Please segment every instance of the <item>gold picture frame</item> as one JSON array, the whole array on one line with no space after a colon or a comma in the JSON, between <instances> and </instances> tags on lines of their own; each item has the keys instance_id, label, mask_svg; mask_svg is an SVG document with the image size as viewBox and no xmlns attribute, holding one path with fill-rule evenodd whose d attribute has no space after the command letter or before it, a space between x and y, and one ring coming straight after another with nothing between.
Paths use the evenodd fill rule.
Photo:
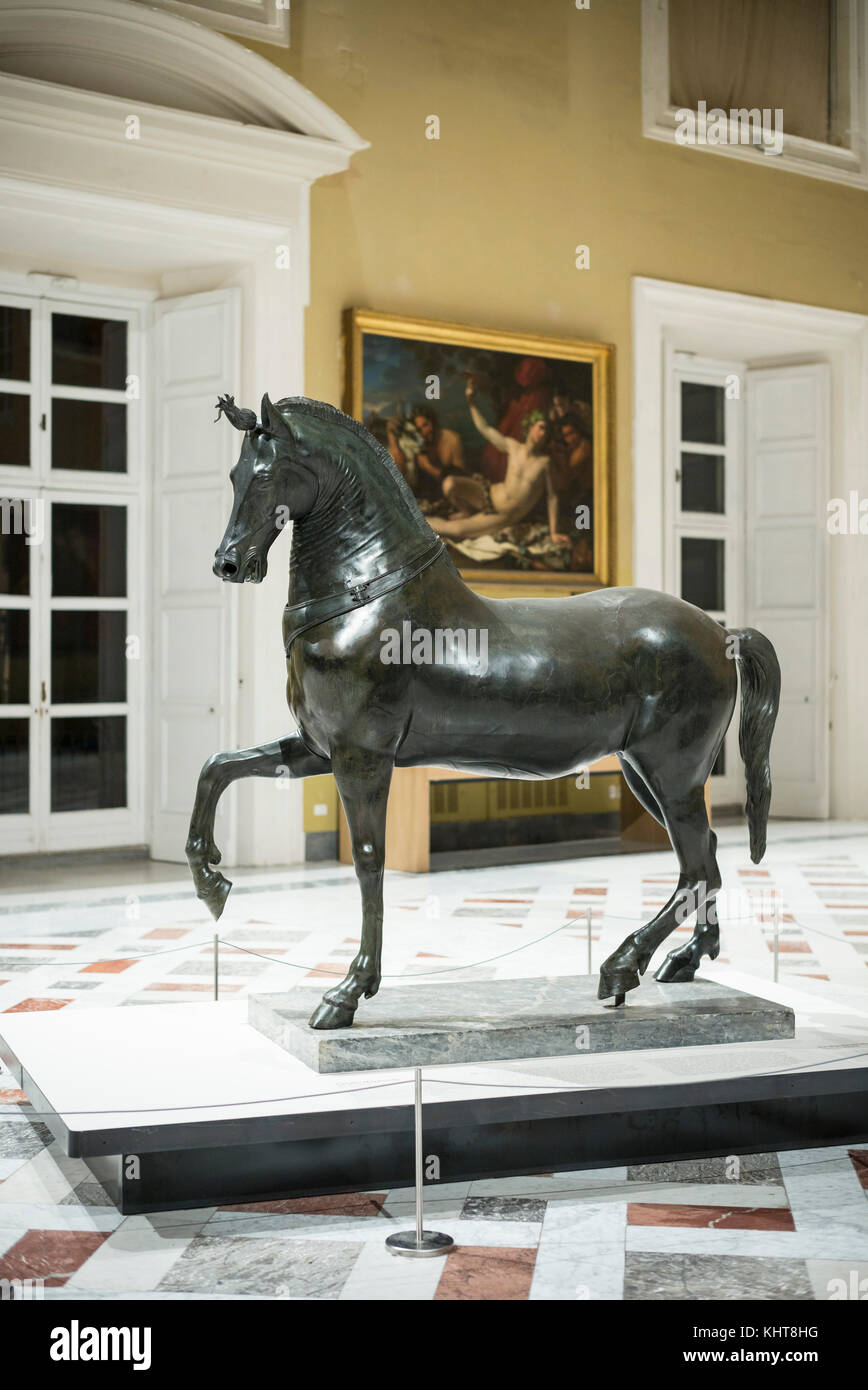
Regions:
<instances>
[{"instance_id":1,"label":"gold picture frame","mask_svg":"<svg viewBox=\"0 0 868 1390\"><path fill-rule=\"evenodd\" d=\"M591 551L590 567L554 569L522 554L518 546L507 552L512 568L495 562L483 566L453 552L463 578L476 589L496 596L575 593L611 584L610 466L613 455L613 415L612 406L614 351L612 345L473 327L455 323L406 317L359 308L345 310L345 411L364 423L395 426L377 414L393 389L400 392L410 375L409 358L414 357L413 393L419 402L425 398L427 377L419 365L425 355L418 348L396 349L370 339L392 339L426 346L428 364L438 361L438 346L451 355L450 406L441 408L442 395L435 396L431 404L467 434L467 422L459 418L457 376L476 377L476 370L457 370L458 362L489 364L481 379L503 383L509 370L516 383L521 383L520 368L528 375L527 361L534 364L538 384L522 396L520 385L511 386L520 413L523 399L544 402L547 389L553 403L542 411L550 421L550 438L562 417L555 414L570 398L563 383L580 382L583 427L592 452L592 530L590 538L577 542L569 551L569 564L588 563L588 547ZM412 428L413 406L403 423ZM560 561L567 543L562 539ZM494 386L487 407L495 398Z\"/></svg>"}]
</instances>

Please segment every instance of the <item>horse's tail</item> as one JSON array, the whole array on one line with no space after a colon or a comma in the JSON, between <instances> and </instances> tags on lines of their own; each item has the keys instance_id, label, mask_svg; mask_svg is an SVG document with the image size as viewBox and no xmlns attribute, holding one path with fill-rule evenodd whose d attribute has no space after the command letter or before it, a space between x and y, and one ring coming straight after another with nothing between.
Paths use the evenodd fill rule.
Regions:
<instances>
[{"instance_id":1,"label":"horse's tail","mask_svg":"<svg viewBox=\"0 0 868 1390\"><path fill-rule=\"evenodd\" d=\"M739 748L745 766L747 794L746 809L748 821L751 859L756 864L762 860L766 846L766 832L771 793L769 750L779 705L781 677L779 663L772 643L759 631L748 628L728 631L727 637L736 639L735 655L741 674L741 707L739 731Z\"/></svg>"}]
</instances>

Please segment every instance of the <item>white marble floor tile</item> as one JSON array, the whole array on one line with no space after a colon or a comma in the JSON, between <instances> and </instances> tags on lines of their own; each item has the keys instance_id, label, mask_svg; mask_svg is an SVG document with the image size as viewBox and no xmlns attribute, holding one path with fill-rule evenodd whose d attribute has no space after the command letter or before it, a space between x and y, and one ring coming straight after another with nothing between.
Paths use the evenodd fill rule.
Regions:
<instances>
[{"instance_id":1,"label":"white marble floor tile","mask_svg":"<svg viewBox=\"0 0 868 1390\"><path fill-rule=\"evenodd\" d=\"M340 1301L430 1301L433 1297L444 1268L445 1257L417 1259L392 1255L379 1241L369 1241L362 1250L340 1294Z\"/></svg>"},{"instance_id":2,"label":"white marble floor tile","mask_svg":"<svg viewBox=\"0 0 868 1390\"><path fill-rule=\"evenodd\" d=\"M533 1301L564 1300L620 1300L623 1292L625 1246L626 1203L601 1206L586 1205L576 1208L563 1203L548 1206L542 1227L534 1274L529 1297Z\"/></svg>"},{"instance_id":3,"label":"white marble floor tile","mask_svg":"<svg viewBox=\"0 0 868 1390\"><path fill-rule=\"evenodd\" d=\"M735 1229L628 1226L626 1239L628 1250L696 1254L734 1255L802 1260L868 1259L868 1232L836 1229L788 1232Z\"/></svg>"}]
</instances>

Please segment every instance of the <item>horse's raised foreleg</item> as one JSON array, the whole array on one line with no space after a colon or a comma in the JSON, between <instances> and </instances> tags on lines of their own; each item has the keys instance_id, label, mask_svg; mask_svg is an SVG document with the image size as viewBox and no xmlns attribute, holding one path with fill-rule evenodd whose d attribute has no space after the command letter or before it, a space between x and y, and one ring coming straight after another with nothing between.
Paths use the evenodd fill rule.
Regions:
<instances>
[{"instance_id":1,"label":"horse's raised foreleg","mask_svg":"<svg viewBox=\"0 0 868 1390\"><path fill-rule=\"evenodd\" d=\"M220 863L221 855L214 842L214 825L217 806L222 794L232 782L249 776L297 778L331 772L331 761L311 753L297 735L264 745L215 754L205 764L199 777L186 847L186 853L198 897L207 905L216 921L220 917L233 884L212 866Z\"/></svg>"},{"instance_id":2,"label":"horse's raised foreleg","mask_svg":"<svg viewBox=\"0 0 868 1390\"><path fill-rule=\"evenodd\" d=\"M671 981L692 979L702 954L717 956L719 945L715 901L721 882L715 855L716 839L708 823L703 786L699 785L677 800L658 799L681 871L677 888L667 903L651 921L629 935L601 966L598 997L603 1000L614 994L616 1005L622 1003L627 992L637 987L655 951L671 932L695 912L699 913L700 921L690 942L669 955L657 978Z\"/></svg>"},{"instance_id":3,"label":"horse's raised foreleg","mask_svg":"<svg viewBox=\"0 0 868 1390\"><path fill-rule=\"evenodd\" d=\"M361 996L369 998L378 993L381 977L381 965L386 813L394 756L366 750L352 749L340 753L332 751L333 770L349 826L354 863L362 897L362 923L360 948L353 960L345 977L338 985L326 992L310 1020L310 1027L323 1030L351 1026Z\"/></svg>"}]
</instances>

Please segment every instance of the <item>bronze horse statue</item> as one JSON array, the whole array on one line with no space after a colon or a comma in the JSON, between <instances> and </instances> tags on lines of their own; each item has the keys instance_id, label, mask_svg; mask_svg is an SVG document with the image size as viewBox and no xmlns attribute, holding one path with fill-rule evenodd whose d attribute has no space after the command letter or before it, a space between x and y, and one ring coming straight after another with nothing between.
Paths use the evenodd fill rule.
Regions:
<instances>
[{"instance_id":1,"label":"bronze horse statue","mask_svg":"<svg viewBox=\"0 0 868 1390\"><path fill-rule=\"evenodd\" d=\"M721 882L703 791L732 717L737 697L736 664L741 671L740 751L745 764L751 860L758 864L764 854L770 797L769 748L779 702L780 670L771 642L752 628L728 632L698 608L665 593L618 586L564 598L485 599L464 585L441 540L430 529L390 455L362 425L330 405L300 397L271 402L266 394L257 417L223 396L217 408L245 436L232 476L234 504L212 568L225 582L260 582L266 571L266 555L289 517L293 523L288 602L283 619L288 704L298 731L263 746L216 754L200 774L186 850L198 896L218 919L232 885L213 866L221 861L213 837L217 801L230 782L245 777L334 775L348 821L363 910L360 948L341 983L327 991L309 1023L318 1030L350 1026L361 997L372 998L380 987L386 809L393 767L436 766L495 777L545 779L574 774L606 755L617 753L626 782L643 807L666 828L680 867L677 889L653 919L628 935L600 968L599 997L621 1004L647 968L656 949L692 911L698 918L691 940L670 951L656 973L658 981L691 981L702 957L720 953L715 901ZM422 632L421 659L386 660L386 642ZM468 633L487 634L487 662L468 652ZM451 636L450 651L433 646L431 633Z\"/></svg>"}]
</instances>

